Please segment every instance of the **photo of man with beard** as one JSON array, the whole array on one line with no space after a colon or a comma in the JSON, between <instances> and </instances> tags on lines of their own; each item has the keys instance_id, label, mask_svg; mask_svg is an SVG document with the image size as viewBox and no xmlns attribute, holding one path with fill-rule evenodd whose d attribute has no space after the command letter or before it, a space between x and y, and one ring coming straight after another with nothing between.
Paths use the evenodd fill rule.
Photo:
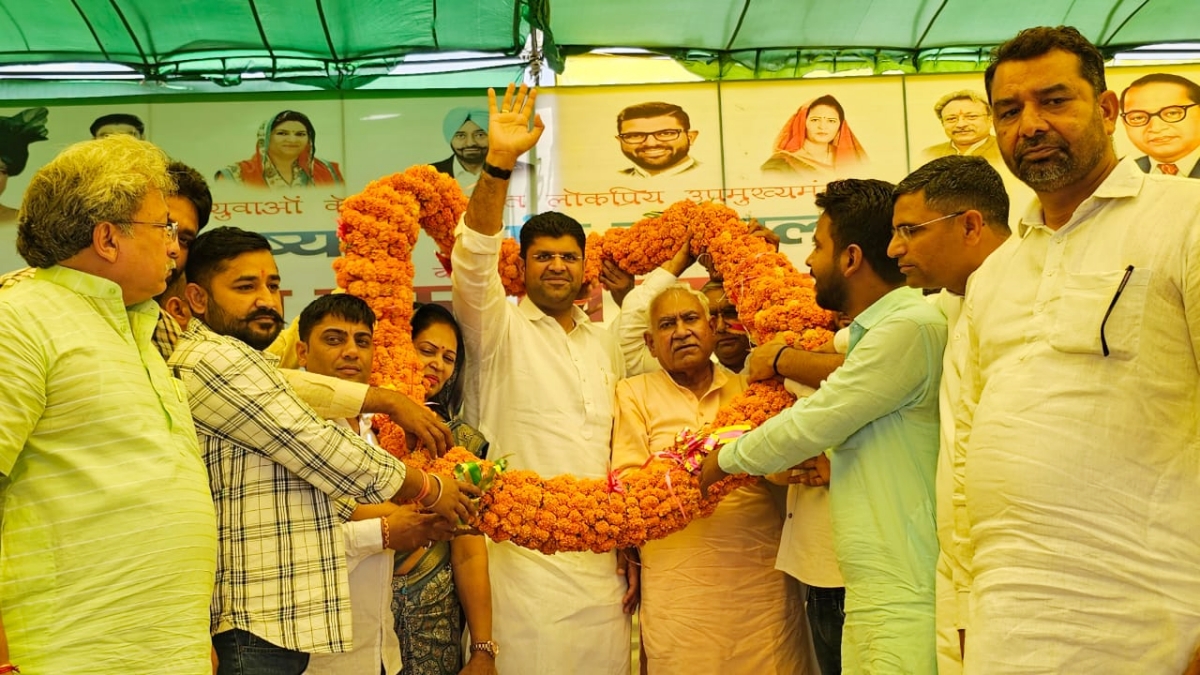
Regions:
<instances>
[{"instance_id":1,"label":"photo of man with beard","mask_svg":"<svg viewBox=\"0 0 1200 675\"><path fill-rule=\"evenodd\" d=\"M466 196L470 195L480 175L488 149L488 110L465 107L456 107L448 112L443 121L442 132L452 151L452 155L445 159L431 164L438 172L454 177ZM513 181L518 184L517 192L522 193L528 170L528 164L519 161L513 169Z\"/></svg>"},{"instance_id":2,"label":"photo of man with beard","mask_svg":"<svg viewBox=\"0 0 1200 675\"><path fill-rule=\"evenodd\" d=\"M698 131L690 129L690 117L679 105L662 102L646 102L625 107L617 116L617 138L623 153L634 165L620 171L621 175L646 178L678 175L696 168L700 163L688 154L698 135Z\"/></svg>"}]
</instances>

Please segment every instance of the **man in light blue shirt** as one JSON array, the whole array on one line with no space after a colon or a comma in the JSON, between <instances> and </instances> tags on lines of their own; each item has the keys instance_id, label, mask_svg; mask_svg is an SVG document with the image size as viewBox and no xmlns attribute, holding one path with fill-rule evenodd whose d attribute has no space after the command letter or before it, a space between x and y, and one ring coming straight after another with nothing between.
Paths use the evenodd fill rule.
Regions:
<instances>
[{"instance_id":1,"label":"man in light blue shirt","mask_svg":"<svg viewBox=\"0 0 1200 675\"><path fill-rule=\"evenodd\" d=\"M892 234L892 185L878 180L846 180L831 182L815 201L822 210L814 237L814 249L807 261L816 283L817 303L853 317L846 362L813 394L705 460L701 481L702 490L731 472L763 475L784 470L830 448L830 495L836 553L846 586L846 617L842 648L844 673L936 673L934 630L934 574L938 551L934 505L934 483L938 446L938 391L946 332L945 317L916 290L904 287L905 277L885 252Z\"/></svg>"}]
</instances>

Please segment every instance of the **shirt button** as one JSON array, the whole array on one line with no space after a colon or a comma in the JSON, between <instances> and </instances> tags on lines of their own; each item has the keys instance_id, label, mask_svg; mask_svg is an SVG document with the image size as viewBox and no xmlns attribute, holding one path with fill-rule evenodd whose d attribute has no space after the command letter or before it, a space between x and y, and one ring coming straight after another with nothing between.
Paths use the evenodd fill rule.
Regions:
<instances>
[{"instance_id":1,"label":"shirt button","mask_svg":"<svg viewBox=\"0 0 1200 675\"><path fill-rule=\"evenodd\" d=\"M1042 313L1044 308L1044 304L1036 304L1034 310L1036 314L1040 314Z\"/></svg>"},{"instance_id":2,"label":"shirt button","mask_svg":"<svg viewBox=\"0 0 1200 675\"><path fill-rule=\"evenodd\" d=\"M1045 273L1046 278L1047 277L1051 277L1055 276L1056 270L1052 269L1048 269Z\"/></svg>"},{"instance_id":3,"label":"shirt button","mask_svg":"<svg viewBox=\"0 0 1200 675\"><path fill-rule=\"evenodd\" d=\"M791 513L789 512L787 516L789 519L793 518L793 513Z\"/></svg>"}]
</instances>

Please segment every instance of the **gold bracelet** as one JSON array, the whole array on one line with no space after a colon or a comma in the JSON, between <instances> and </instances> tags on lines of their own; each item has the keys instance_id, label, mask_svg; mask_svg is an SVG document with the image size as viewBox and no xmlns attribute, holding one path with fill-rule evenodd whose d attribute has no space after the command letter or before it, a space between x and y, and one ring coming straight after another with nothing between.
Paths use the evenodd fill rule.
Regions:
<instances>
[{"instance_id":1,"label":"gold bracelet","mask_svg":"<svg viewBox=\"0 0 1200 675\"><path fill-rule=\"evenodd\" d=\"M382 538L382 544L384 549L390 548L390 528L386 517L381 518Z\"/></svg>"}]
</instances>

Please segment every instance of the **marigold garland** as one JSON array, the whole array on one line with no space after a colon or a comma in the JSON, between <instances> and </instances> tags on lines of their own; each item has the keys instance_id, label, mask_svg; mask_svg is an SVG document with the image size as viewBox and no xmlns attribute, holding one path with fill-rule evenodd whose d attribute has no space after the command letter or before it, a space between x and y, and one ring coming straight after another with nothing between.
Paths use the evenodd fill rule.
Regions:
<instances>
[{"instance_id":1,"label":"marigold garland","mask_svg":"<svg viewBox=\"0 0 1200 675\"><path fill-rule=\"evenodd\" d=\"M652 459L643 467L601 479L581 479L568 475L546 478L529 471L509 471L499 475L484 496L473 525L496 541L508 541L547 553L587 550L601 552L638 545L682 529L694 518L710 515L724 495L755 480L744 476L731 477L714 486L706 499L699 496L698 478L672 459ZM377 316L372 384L393 388L423 403L424 385L411 338L414 270L410 253L422 228L436 241L442 258L448 260L453 244L455 227L467 204L455 180L424 164L375 181L341 204L338 231L344 256L333 263L339 286L369 302ZM631 226L588 235L585 259L585 283L597 280L604 257L613 260L626 272L643 275L671 258L690 231L692 254L708 253L753 340L760 343L781 332L790 344L812 348L830 339L830 315L817 307L811 281L723 204L681 201L656 216L644 218ZM755 383L718 413L714 427L744 422L757 426L795 401L777 382ZM452 476L460 462L491 466L458 447L438 459L407 451L402 430L385 416L376 416L380 444L391 453L441 475ZM503 241L498 272L508 293L523 293L517 241Z\"/></svg>"}]
</instances>

